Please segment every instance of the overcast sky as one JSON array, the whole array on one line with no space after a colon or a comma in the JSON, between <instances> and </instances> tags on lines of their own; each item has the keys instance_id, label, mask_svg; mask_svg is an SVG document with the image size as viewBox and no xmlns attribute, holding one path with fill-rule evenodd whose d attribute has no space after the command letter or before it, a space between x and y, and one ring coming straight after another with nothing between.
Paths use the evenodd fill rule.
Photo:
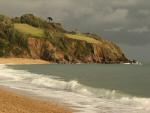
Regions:
<instances>
[{"instance_id":1,"label":"overcast sky","mask_svg":"<svg viewBox=\"0 0 150 113\"><path fill-rule=\"evenodd\" d=\"M83 32L89 32L98 34L103 37L107 39L111 40L117 43L124 51L128 57L137 59L150 61L150 0L0 0L0 14L4 14L10 16L19 16L25 13L33 13L38 16L45 18L49 16L53 17L56 22L60 22L68 29L73 29L71 30L77 29Z\"/></svg>"}]
</instances>

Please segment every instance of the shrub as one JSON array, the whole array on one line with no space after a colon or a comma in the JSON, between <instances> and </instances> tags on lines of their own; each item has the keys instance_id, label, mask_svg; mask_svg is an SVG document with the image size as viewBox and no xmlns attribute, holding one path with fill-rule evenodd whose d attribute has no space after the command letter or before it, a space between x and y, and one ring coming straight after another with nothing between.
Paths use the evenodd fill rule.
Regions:
<instances>
[{"instance_id":1,"label":"shrub","mask_svg":"<svg viewBox=\"0 0 150 113\"><path fill-rule=\"evenodd\" d=\"M8 52L8 42L4 40L1 38L0 39L0 57L6 55Z\"/></svg>"},{"instance_id":2,"label":"shrub","mask_svg":"<svg viewBox=\"0 0 150 113\"><path fill-rule=\"evenodd\" d=\"M50 31L46 30L45 31L45 39L50 41L56 48L64 51L65 52L69 51L68 50L68 46L70 43L69 39L67 39L65 38L63 33L59 33L61 34L57 33L57 35L53 34L52 36L52 33Z\"/></svg>"},{"instance_id":3,"label":"shrub","mask_svg":"<svg viewBox=\"0 0 150 113\"><path fill-rule=\"evenodd\" d=\"M20 18L21 17L14 17L16 18L12 18L13 23L21 23Z\"/></svg>"},{"instance_id":4,"label":"shrub","mask_svg":"<svg viewBox=\"0 0 150 113\"><path fill-rule=\"evenodd\" d=\"M26 14L20 17L20 22L23 23L25 23L31 25L35 27L44 28L42 27L47 27L48 26L48 22L44 21L41 19L37 17L32 14ZM19 19L15 19L16 21L19 20Z\"/></svg>"},{"instance_id":5,"label":"shrub","mask_svg":"<svg viewBox=\"0 0 150 113\"><path fill-rule=\"evenodd\" d=\"M23 52L21 48L17 47L15 49L14 47L12 53L16 56L18 56Z\"/></svg>"},{"instance_id":6,"label":"shrub","mask_svg":"<svg viewBox=\"0 0 150 113\"><path fill-rule=\"evenodd\" d=\"M5 15L0 15L0 21L3 21L5 17L3 16Z\"/></svg>"},{"instance_id":7,"label":"shrub","mask_svg":"<svg viewBox=\"0 0 150 113\"><path fill-rule=\"evenodd\" d=\"M2 18L5 18L5 17L0 16L0 21L1 19L0 24L0 56L8 55L10 51L13 51L13 47L17 47L23 50L24 49L28 49L28 45L27 36L21 33L14 29L14 27L11 21L12 20L7 19L6 17L6 20Z\"/></svg>"}]
</instances>

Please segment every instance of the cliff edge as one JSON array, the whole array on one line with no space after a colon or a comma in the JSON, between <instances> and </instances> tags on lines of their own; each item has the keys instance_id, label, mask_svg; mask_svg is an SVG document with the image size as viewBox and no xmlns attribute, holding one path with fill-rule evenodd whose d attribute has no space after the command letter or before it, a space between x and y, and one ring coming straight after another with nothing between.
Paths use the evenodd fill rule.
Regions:
<instances>
[{"instance_id":1,"label":"cliff edge","mask_svg":"<svg viewBox=\"0 0 150 113\"><path fill-rule=\"evenodd\" d=\"M3 15L0 15L0 57L9 57L26 58L41 59L52 62L57 63L126 63L130 62L126 57L122 51L117 45L110 41L104 39L96 35L88 33L70 32L64 29L60 23L48 22L46 20L42 20L42 19L31 14L25 14L20 17L10 18Z\"/></svg>"}]
</instances>

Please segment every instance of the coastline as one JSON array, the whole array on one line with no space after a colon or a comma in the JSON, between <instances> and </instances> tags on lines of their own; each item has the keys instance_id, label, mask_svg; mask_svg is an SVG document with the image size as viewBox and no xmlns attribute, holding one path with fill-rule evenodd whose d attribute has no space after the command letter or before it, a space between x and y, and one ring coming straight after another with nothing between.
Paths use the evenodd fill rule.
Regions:
<instances>
[{"instance_id":1,"label":"coastline","mask_svg":"<svg viewBox=\"0 0 150 113\"><path fill-rule=\"evenodd\" d=\"M56 101L55 103L53 100L45 100L41 98L37 98L32 95L24 94L24 92L9 88L10 87L1 86L0 84L0 113L72 113L70 108ZM0 64L49 64L52 62L45 61L40 59L16 58L0 58Z\"/></svg>"},{"instance_id":2,"label":"coastline","mask_svg":"<svg viewBox=\"0 0 150 113\"><path fill-rule=\"evenodd\" d=\"M114 62L108 62L94 63L90 62L92 63L86 63L80 62L72 63L74 62L62 63L50 62L45 60L39 59L25 58L14 58L16 57L13 58L9 57L11 58L7 57L9 58L1 57L0 58L0 64L15 64L13 65L18 64L141 64L141 63L135 60L136 61L131 61L125 62L121 61L123 62L120 61L116 62L118 61Z\"/></svg>"},{"instance_id":3,"label":"coastline","mask_svg":"<svg viewBox=\"0 0 150 113\"><path fill-rule=\"evenodd\" d=\"M20 93L15 92L15 90L12 91L11 89L1 86L0 87L0 113L72 113L70 109L64 106L54 102L51 102L37 99L31 98L28 96L21 95Z\"/></svg>"},{"instance_id":4,"label":"coastline","mask_svg":"<svg viewBox=\"0 0 150 113\"><path fill-rule=\"evenodd\" d=\"M22 58L0 58L0 64L50 64L50 62L44 60L38 59Z\"/></svg>"}]
</instances>

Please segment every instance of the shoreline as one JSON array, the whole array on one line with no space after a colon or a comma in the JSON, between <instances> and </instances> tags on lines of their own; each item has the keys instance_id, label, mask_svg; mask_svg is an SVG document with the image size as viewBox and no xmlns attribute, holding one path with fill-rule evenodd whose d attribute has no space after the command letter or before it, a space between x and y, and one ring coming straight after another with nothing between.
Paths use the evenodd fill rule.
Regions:
<instances>
[{"instance_id":1,"label":"shoreline","mask_svg":"<svg viewBox=\"0 0 150 113\"><path fill-rule=\"evenodd\" d=\"M0 64L15 64L13 65L18 64L141 64L141 63L137 61L135 62L132 61L128 62L112 62L98 63L81 63L83 62L77 63L68 63L70 62L66 63L62 63L50 62L45 60L39 59L25 58L17 58L13 57L15 58L11 57L10 58L8 57L9 58L1 57L0 58Z\"/></svg>"},{"instance_id":2,"label":"shoreline","mask_svg":"<svg viewBox=\"0 0 150 113\"><path fill-rule=\"evenodd\" d=\"M0 64L49 64L52 63L44 60L38 59L24 58L0 58Z\"/></svg>"},{"instance_id":3,"label":"shoreline","mask_svg":"<svg viewBox=\"0 0 150 113\"><path fill-rule=\"evenodd\" d=\"M43 100L42 99L38 99L33 97L33 98L29 96L25 95L24 94L20 92L4 86L0 86L0 113L73 113L71 112L72 110L68 107L66 107L66 106L56 102Z\"/></svg>"}]
</instances>

